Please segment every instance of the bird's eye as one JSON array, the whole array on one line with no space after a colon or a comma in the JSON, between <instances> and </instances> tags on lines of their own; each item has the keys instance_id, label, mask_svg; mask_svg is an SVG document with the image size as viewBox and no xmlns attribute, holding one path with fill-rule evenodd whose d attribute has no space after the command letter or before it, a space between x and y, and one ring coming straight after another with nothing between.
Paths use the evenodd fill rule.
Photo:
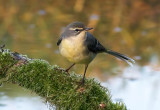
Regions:
<instances>
[{"instance_id":1,"label":"bird's eye","mask_svg":"<svg viewBox=\"0 0 160 110\"><path fill-rule=\"evenodd\" d=\"M80 30L79 29L75 29L75 32L79 32Z\"/></svg>"}]
</instances>

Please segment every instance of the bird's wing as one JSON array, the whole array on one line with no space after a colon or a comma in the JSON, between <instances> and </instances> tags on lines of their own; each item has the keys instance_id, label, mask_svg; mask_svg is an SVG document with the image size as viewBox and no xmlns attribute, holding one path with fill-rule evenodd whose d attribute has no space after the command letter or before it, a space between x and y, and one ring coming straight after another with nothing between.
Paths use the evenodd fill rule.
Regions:
<instances>
[{"instance_id":1,"label":"bird's wing","mask_svg":"<svg viewBox=\"0 0 160 110\"><path fill-rule=\"evenodd\" d=\"M85 43L87 46L90 52L91 51L94 53L98 53L105 52L118 58L126 62L130 65L132 66L133 65L131 64L136 62L132 59L128 57L127 56L117 52L104 48L95 37L88 32L87 33L86 39Z\"/></svg>"},{"instance_id":2,"label":"bird's wing","mask_svg":"<svg viewBox=\"0 0 160 110\"><path fill-rule=\"evenodd\" d=\"M57 46L59 46L62 40L62 38L61 36L57 42Z\"/></svg>"},{"instance_id":3,"label":"bird's wing","mask_svg":"<svg viewBox=\"0 0 160 110\"><path fill-rule=\"evenodd\" d=\"M65 37L64 34L61 34L61 35L57 42L57 46L59 46L64 37Z\"/></svg>"},{"instance_id":4,"label":"bird's wing","mask_svg":"<svg viewBox=\"0 0 160 110\"><path fill-rule=\"evenodd\" d=\"M86 34L86 38L85 43L89 50L90 51L94 53L99 53L107 51L106 50L104 46L103 48L103 44L102 46L97 39L91 34L88 32Z\"/></svg>"}]
</instances>

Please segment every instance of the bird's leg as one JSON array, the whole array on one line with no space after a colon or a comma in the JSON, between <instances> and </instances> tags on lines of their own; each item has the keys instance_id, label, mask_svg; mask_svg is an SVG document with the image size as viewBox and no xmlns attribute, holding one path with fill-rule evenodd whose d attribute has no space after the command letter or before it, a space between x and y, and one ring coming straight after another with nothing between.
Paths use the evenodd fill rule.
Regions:
<instances>
[{"instance_id":1,"label":"bird's leg","mask_svg":"<svg viewBox=\"0 0 160 110\"><path fill-rule=\"evenodd\" d=\"M74 63L66 69L65 72L67 72L76 64Z\"/></svg>"},{"instance_id":2,"label":"bird's leg","mask_svg":"<svg viewBox=\"0 0 160 110\"><path fill-rule=\"evenodd\" d=\"M85 81L85 75L88 67L88 63L86 66L85 64L85 69L83 77L80 83L80 85L83 85Z\"/></svg>"}]
</instances>

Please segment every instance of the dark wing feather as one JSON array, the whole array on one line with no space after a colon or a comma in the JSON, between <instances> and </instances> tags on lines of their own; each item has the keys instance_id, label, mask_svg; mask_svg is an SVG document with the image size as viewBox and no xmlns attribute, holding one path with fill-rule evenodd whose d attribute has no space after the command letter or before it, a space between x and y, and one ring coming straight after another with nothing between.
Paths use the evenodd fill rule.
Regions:
<instances>
[{"instance_id":1,"label":"dark wing feather","mask_svg":"<svg viewBox=\"0 0 160 110\"><path fill-rule=\"evenodd\" d=\"M104 52L107 50L102 46L104 45L101 45L97 39L91 34L88 32L86 34L86 38L85 43L87 46L89 50L90 51L94 53L99 53Z\"/></svg>"},{"instance_id":2,"label":"dark wing feather","mask_svg":"<svg viewBox=\"0 0 160 110\"><path fill-rule=\"evenodd\" d=\"M58 41L57 42L58 47L65 36L63 33L62 33Z\"/></svg>"},{"instance_id":3,"label":"dark wing feather","mask_svg":"<svg viewBox=\"0 0 160 110\"><path fill-rule=\"evenodd\" d=\"M132 63L136 62L132 59L128 57L127 56L117 52L107 49L104 48L95 37L88 32L87 33L86 39L85 43L87 46L89 50L90 51L94 53L98 53L105 52L118 58L126 62L130 65L132 65Z\"/></svg>"},{"instance_id":4,"label":"dark wing feather","mask_svg":"<svg viewBox=\"0 0 160 110\"><path fill-rule=\"evenodd\" d=\"M62 38L61 36L57 42L57 46L59 46L62 40Z\"/></svg>"}]
</instances>

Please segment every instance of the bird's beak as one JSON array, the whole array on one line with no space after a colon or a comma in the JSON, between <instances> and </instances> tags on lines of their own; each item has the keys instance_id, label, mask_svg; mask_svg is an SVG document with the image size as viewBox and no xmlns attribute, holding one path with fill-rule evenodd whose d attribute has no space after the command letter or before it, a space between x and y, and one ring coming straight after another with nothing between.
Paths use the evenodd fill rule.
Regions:
<instances>
[{"instance_id":1,"label":"bird's beak","mask_svg":"<svg viewBox=\"0 0 160 110\"><path fill-rule=\"evenodd\" d=\"M88 28L90 27L86 28L88 27L85 28L86 31L91 30L94 28Z\"/></svg>"}]
</instances>

